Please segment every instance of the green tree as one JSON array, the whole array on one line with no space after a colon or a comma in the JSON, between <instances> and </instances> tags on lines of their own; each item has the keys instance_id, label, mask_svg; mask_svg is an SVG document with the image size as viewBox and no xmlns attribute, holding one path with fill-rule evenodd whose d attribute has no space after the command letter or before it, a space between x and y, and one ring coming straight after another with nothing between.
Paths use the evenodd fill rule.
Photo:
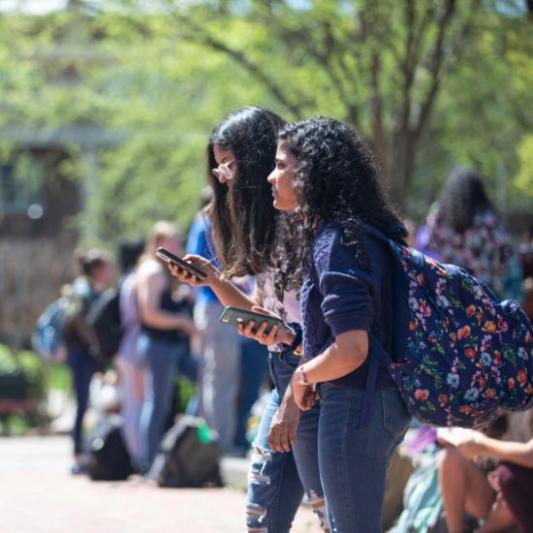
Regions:
<instances>
[{"instance_id":1,"label":"green tree","mask_svg":"<svg viewBox=\"0 0 533 533\"><path fill-rule=\"evenodd\" d=\"M506 39L515 34L514 42L497 59L504 59L521 40L532 42L527 37L531 28L518 2L468 0L404 1L386 0L375 2L370 0L294 2L281 0L261 1L195 3L188 10L169 2L184 37L226 55L255 77L290 115L298 118L318 112L334 115L356 126L366 137L391 180L393 197L400 206L405 206L411 190L418 150L431 123L430 119L447 78L455 76L465 54L472 49L482 52L477 42L491 35ZM474 70L482 55L469 53L468 63ZM244 23L249 33L242 32ZM478 81L482 88L485 77Z\"/></svg>"},{"instance_id":2,"label":"green tree","mask_svg":"<svg viewBox=\"0 0 533 533\"><path fill-rule=\"evenodd\" d=\"M523 171L523 149L516 150L531 128L533 69L533 43L529 36L531 25L519 0L400 0L336 0L244 0L149 3L150 11L134 0L117 0L96 10L79 2L64 11L37 17L6 12L0 16L0 129L4 148L16 145L17 132L24 127L52 129L71 125L100 127L107 147L88 157L72 137L65 147L71 154L68 171L83 182L90 193L82 223L98 239L109 243L122 235L143 233L156 218L171 218L187 225L195 211L198 192L204 183L204 148L211 128L232 109L251 104L266 106L290 119L322 114L345 120L357 127L369 141L391 182L393 199L409 214L422 218L447 172L457 163L477 165L490 179L502 208L525 201Z\"/></svg>"}]
</instances>

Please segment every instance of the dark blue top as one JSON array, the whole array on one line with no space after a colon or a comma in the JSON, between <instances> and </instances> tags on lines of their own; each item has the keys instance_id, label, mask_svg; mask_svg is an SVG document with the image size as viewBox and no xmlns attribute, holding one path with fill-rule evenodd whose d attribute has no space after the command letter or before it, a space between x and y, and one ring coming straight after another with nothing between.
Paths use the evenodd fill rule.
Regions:
<instances>
[{"instance_id":1,"label":"dark blue top","mask_svg":"<svg viewBox=\"0 0 533 533\"><path fill-rule=\"evenodd\" d=\"M183 331L176 329L160 329L142 323L141 326L143 331L153 339L168 343L181 344L188 344L189 338ZM187 298L174 299L171 287L162 291L159 304L161 310L173 313L181 313L192 318L192 308Z\"/></svg>"},{"instance_id":2,"label":"dark blue top","mask_svg":"<svg viewBox=\"0 0 533 533\"><path fill-rule=\"evenodd\" d=\"M304 281L300 295L300 302L303 325L304 352L307 358L313 358L320 354L333 343L336 336L350 330L366 330L370 337L370 354L363 366L348 375L330 382L342 386L364 388L370 360L373 356L372 335L376 337L394 360L397 342L401 342L398 331L407 331L408 311L406 307L398 317L398 310L393 303L395 299L395 286L392 255L386 243L364 235L363 245L370 262L369 271L364 270L356 257L355 248L344 245L340 225L328 223L320 226L314 243L313 252L315 275L308 276ZM386 369L381 367L378 374L377 385L380 389L394 385Z\"/></svg>"},{"instance_id":3,"label":"dark blue top","mask_svg":"<svg viewBox=\"0 0 533 533\"><path fill-rule=\"evenodd\" d=\"M186 248L187 253L195 254L202 256L216 264L217 262L214 250L214 244L212 241L212 227L208 217L200 212L195 218L189 232ZM205 303L218 302L218 299L213 291L208 287L201 287L196 289L196 299L197 303L201 302Z\"/></svg>"}]
</instances>

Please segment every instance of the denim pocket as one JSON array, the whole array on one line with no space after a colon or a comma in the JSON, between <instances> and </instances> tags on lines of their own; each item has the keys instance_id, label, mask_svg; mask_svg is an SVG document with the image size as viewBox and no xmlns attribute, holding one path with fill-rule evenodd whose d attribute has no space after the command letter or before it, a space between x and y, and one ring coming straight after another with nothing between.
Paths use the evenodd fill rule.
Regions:
<instances>
[{"instance_id":1,"label":"denim pocket","mask_svg":"<svg viewBox=\"0 0 533 533\"><path fill-rule=\"evenodd\" d=\"M402 398L396 388L382 390L380 393L382 398L383 412L383 420L384 426L389 432L398 442L402 440L408 428L410 420L410 415L406 408Z\"/></svg>"}]
</instances>

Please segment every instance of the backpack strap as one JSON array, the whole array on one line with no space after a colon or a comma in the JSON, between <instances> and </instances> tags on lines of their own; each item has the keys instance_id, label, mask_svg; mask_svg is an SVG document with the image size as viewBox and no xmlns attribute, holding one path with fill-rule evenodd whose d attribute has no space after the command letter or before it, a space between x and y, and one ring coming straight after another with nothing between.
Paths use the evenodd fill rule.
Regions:
<instances>
[{"instance_id":1,"label":"backpack strap","mask_svg":"<svg viewBox=\"0 0 533 533\"><path fill-rule=\"evenodd\" d=\"M387 368L392 361L375 334L369 332L369 355L373 355L370 359L367 381L364 391L362 409L357 424L357 430L367 426L370 421L372 403L376 389L377 377L379 368L383 367Z\"/></svg>"},{"instance_id":2,"label":"backpack strap","mask_svg":"<svg viewBox=\"0 0 533 533\"><path fill-rule=\"evenodd\" d=\"M376 389L378 372L381 366L387 368L391 361L390 357L383 347L377 336L377 327L375 324L369 333L369 358L370 356L369 369L363 399L362 409L357 424L357 429L361 429L369 424L372 405ZM372 237L390 247L390 239L384 235L381 231L368 224L361 222L366 232ZM380 303L375 299L377 314L379 316L381 309Z\"/></svg>"}]
</instances>

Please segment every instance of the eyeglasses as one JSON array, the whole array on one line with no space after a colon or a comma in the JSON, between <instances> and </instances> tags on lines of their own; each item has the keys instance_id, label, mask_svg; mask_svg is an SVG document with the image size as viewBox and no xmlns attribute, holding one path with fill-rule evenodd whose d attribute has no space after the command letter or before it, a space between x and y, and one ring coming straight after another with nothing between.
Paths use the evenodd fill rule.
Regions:
<instances>
[{"instance_id":1,"label":"eyeglasses","mask_svg":"<svg viewBox=\"0 0 533 533\"><path fill-rule=\"evenodd\" d=\"M230 167L235 163L235 159L234 159L221 164L217 167L212 169L211 171L214 177L224 182L231 180L234 176L234 172Z\"/></svg>"}]
</instances>

